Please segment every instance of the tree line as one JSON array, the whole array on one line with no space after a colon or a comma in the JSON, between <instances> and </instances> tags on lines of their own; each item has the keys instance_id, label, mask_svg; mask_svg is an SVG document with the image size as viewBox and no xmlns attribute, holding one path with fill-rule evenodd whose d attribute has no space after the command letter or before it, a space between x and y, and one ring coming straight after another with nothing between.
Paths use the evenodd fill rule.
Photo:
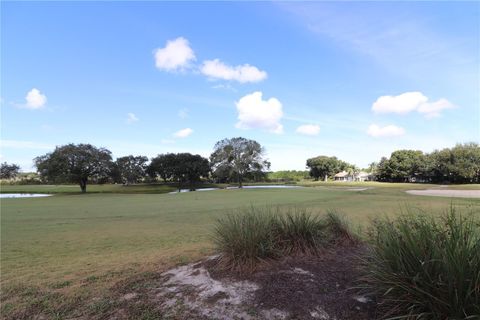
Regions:
<instances>
[{"instance_id":1,"label":"tree line","mask_svg":"<svg viewBox=\"0 0 480 320\"><path fill-rule=\"evenodd\" d=\"M256 141L240 137L220 140L215 144L213 152L208 159L201 156L188 153L171 153L161 154L149 160L146 156L137 156L131 155L112 159L111 151L105 148L98 148L90 144L69 144L56 147L54 151L35 158L34 164L42 181L46 183L78 183L82 192L86 192L88 183L104 183L111 182L116 183L131 184L143 181L154 181L161 180L178 184L179 189L187 187L194 191L197 184L205 179L214 182L237 182L241 188L244 180L264 176L270 167L270 163L265 159L265 149ZM2 173L9 178L13 177L9 170L11 165L5 164L5 171L2 163ZM18 174L18 166L14 165L16 170Z\"/></svg>"},{"instance_id":2,"label":"tree line","mask_svg":"<svg viewBox=\"0 0 480 320\"><path fill-rule=\"evenodd\" d=\"M388 182L420 182L443 183L480 183L480 148L479 143L470 143L458 144L452 148L446 148L427 153L417 150L399 150L392 152L389 158L383 156L379 162L372 162L364 171L369 172L374 180ZM307 160L306 165L309 170L310 176L317 180L320 178L324 179L331 178L337 173L344 170L353 175L360 171L357 167L335 157L319 156Z\"/></svg>"},{"instance_id":3,"label":"tree line","mask_svg":"<svg viewBox=\"0 0 480 320\"><path fill-rule=\"evenodd\" d=\"M458 144L452 148L446 148L428 153L416 150L400 150L393 152L389 158L384 157L377 163L372 164L373 171L376 179L380 181L399 182L425 182L442 183L446 182L451 183L480 183L480 147L478 143L466 143L464 144Z\"/></svg>"},{"instance_id":4,"label":"tree line","mask_svg":"<svg viewBox=\"0 0 480 320\"><path fill-rule=\"evenodd\" d=\"M265 157L265 149L256 141L238 137L218 141L214 146L214 150L208 159L201 156L188 153L171 153L161 154L149 160L146 156L129 155L113 160L110 151L105 148L98 148L90 144L69 144L56 147L54 151L35 158L34 163L42 183L78 183L82 192L86 192L87 183L112 183L133 184L143 181L150 182L160 181L175 183L180 188L187 187L194 190L201 181L209 181L219 183L237 182L241 188L244 180L251 181L282 180L289 181L305 179L308 175L316 180L332 178L338 172L345 171L354 176L361 170L354 165L334 157L322 156L307 159L306 164L309 171L280 171L276 173L268 172L271 164ZM417 150L398 150L393 152L389 158L384 157L378 162L371 163L369 167L363 170L369 172L373 180L391 182L480 183L480 147L478 143L467 143L427 153ZM19 173L20 166L3 162L0 167L0 179L14 179Z\"/></svg>"}]
</instances>

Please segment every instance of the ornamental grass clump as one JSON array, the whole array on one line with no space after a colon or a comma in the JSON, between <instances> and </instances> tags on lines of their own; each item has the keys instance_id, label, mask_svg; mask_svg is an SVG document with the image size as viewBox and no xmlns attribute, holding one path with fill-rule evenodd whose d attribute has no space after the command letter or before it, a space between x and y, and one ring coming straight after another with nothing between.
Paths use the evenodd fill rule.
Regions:
<instances>
[{"instance_id":1,"label":"ornamental grass clump","mask_svg":"<svg viewBox=\"0 0 480 320\"><path fill-rule=\"evenodd\" d=\"M250 207L218 219L214 231L213 240L217 250L220 254L220 261L224 268L237 270L250 269L254 269L257 264L276 258L280 253L272 228L276 223L276 218L271 211L266 208L265 209Z\"/></svg>"},{"instance_id":2,"label":"ornamental grass clump","mask_svg":"<svg viewBox=\"0 0 480 320\"><path fill-rule=\"evenodd\" d=\"M283 214L276 216L274 231L275 237L279 247L284 255L300 253L315 253L325 242L326 235L325 234L326 226L324 221L317 216L311 215L304 209L292 209Z\"/></svg>"},{"instance_id":3,"label":"ornamental grass clump","mask_svg":"<svg viewBox=\"0 0 480 320\"><path fill-rule=\"evenodd\" d=\"M310 213L305 209L295 208L249 207L225 216L217 221L213 237L216 248L220 255L218 260L222 268L231 270L250 271L256 268L259 264L280 258L284 256L298 254L316 254L322 247L335 242L334 238L340 235L340 231L349 232L346 223L331 212L329 220Z\"/></svg>"},{"instance_id":4,"label":"ornamental grass clump","mask_svg":"<svg viewBox=\"0 0 480 320\"><path fill-rule=\"evenodd\" d=\"M377 298L386 318L403 319L478 319L480 315L480 227L478 219L473 215L459 214L453 207L439 219L423 214L417 215L409 213L393 220L385 218L376 221L370 233L370 243L366 266L366 275L364 279L364 288Z\"/></svg>"}]
</instances>

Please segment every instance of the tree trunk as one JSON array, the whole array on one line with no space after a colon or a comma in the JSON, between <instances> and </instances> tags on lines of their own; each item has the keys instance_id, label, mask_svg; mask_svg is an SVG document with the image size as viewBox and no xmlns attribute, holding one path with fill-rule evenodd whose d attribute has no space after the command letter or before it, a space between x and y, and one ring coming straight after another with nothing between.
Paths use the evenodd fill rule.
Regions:
<instances>
[{"instance_id":1,"label":"tree trunk","mask_svg":"<svg viewBox=\"0 0 480 320\"><path fill-rule=\"evenodd\" d=\"M327 182L328 178L328 175L325 175L324 182Z\"/></svg>"},{"instance_id":2,"label":"tree trunk","mask_svg":"<svg viewBox=\"0 0 480 320\"><path fill-rule=\"evenodd\" d=\"M243 188L242 180L242 176L240 174L238 179L239 187L239 188Z\"/></svg>"},{"instance_id":3,"label":"tree trunk","mask_svg":"<svg viewBox=\"0 0 480 320\"><path fill-rule=\"evenodd\" d=\"M86 178L82 178L80 181L80 185L81 191L82 193L86 193L87 180Z\"/></svg>"}]
</instances>

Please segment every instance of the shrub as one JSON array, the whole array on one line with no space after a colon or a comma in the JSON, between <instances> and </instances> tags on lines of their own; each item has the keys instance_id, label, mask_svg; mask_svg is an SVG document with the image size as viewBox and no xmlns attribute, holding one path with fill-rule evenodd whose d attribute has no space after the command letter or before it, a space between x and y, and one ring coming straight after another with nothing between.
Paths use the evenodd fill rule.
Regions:
<instances>
[{"instance_id":1,"label":"shrub","mask_svg":"<svg viewBox=\"0 0 480 320\"><path fill-rule=\"evenodd\" d=\"M333 210L328 210L326 216L326 224L332 239L330 241L347 241L353 244L359 243L360 241L357 235L352 231L350 226L348 222L345 217L339 214Z\"/></svg>"},{"instance_id":2,"label":"shrub","mask_svg":"<svg viewBox=\"0 0 480 320\"><path fill-rule=\"evenodd\" d=\"M260 262L275 258L279 253L274 233L272 231L272 226L276 223L274 215L267 209L260 209L251 207L235 213L230 214L223 218L217 220L213 238L215 246L221 254L220 260L224 266L229 269L253 269Z\"/></svg>"},{"instance_id":3,"label":"shrub","mask_svg":"<svg viewBox=\"0 0 480 320\"><path fill-rule=\"evenodd\" d=\"M325 239L325 231L326 225L319 217L309 214L304 210L295 209L282 215L277 215L275 230L273 231L276 236L277 241L284 254L301 253L315 253L317 250Z\"/></svg>"},{"instance_id":4,"label":"shrub","mask_svg":"<svg viewBox=\"0 0 480 320\"><path fill-rule=\"evenodd\" d=\"M366 264L365 288L378 298L386 317L398 319L472 319L480 316L480 227L476 219L457 213L453 207L439 220L423 214L417 215L409 213L394 220L382 219L375 222L370 234L371 243Z\"/></svg>"},{"instance_id":5,"label":"shrub","mask_svg":"<svg viewBox=\"0 0 480 320\"><path fill-rule=\"evenodd\" d=\"M219 260L222 267L232 270L253 270L260 263L287 255L296 254L314 254L320 248L329 243L340 234L339 230L343 230L342 237L349 232L348 225L334 213L330 213L330 218L326 220L309 213L304 209L290 208L283 212L278 208L267 207L263 208L250 207L229 215L218 220L214 232L213 239L217 250L220 254Z\"/></svg>"}]
</instances>

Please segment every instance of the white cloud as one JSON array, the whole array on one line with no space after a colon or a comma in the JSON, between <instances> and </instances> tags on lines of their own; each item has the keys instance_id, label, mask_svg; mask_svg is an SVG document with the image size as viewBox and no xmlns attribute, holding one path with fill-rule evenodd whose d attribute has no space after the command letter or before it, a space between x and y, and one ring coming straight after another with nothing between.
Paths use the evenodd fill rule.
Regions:
<instances>
[{"instance_id":1,"label":"white cloud","mask_svg":"<svg viewBox=\"0 0 480 320\"><path fill-rule=\"evenodd\" d=\"M449 109L454 108L454 105L444 98L434 102L429 102L429 98L420 92L407 92L396 96L381 96L372 104L372 110L376 113L390 113L405 114L414 111L424 114L425 117L430 118L440 116L440 112L445 109Z\"/></svg>"},{"instance_id":2,"label":"white cloud","mask_svg":"<svg viewBox=\"0 0 480 320\"><path fill-rule=\"evenodd\" d=\"M194 52L189 45L189 41L182 37L180 37L173 40L169 40L164 48L160 48L156 49L154 53L155 57L155 63L157 68L162 70L169 71L174 71L183 69L189 66L190 62L196 60Z\"/></svg>"},{"instance_id":3,"label":"white cloud","mask_svg":"<svg viewBox=\"0 0 480 320\"><path fill-rule=\"evenodd\" d=\"M139 118L133 113L128 113L127 116L127 123L129 124L139 121Z\"/></svg>"},{"instance_id":4,"label":"white cloud","mask_svg":"<svg viewBox=\"0 0 480 320\"><path fill-rule=\"evenodd\" d=\"M27 94L25 98L26 100L26 104L22 107L29 109L35 110L36 109L40 109L44 107L47 101L47 97L43 94L37 89L33 87Z\"/></svg>"},{"instance_id":5,"label":"white cloud","mask_svg":"<svg viewBox=\"0 0 480 320\"><path fill-rule=\"evenodd\" d=\"M235 66L230 66L224 63L218 59L208 60L204 61L200 69L201 73L213 79L231 80L240 82L241 83L254 82L258 82L263 80L267 78L267 73L264 71L258 69L257 67L247 64Z\"/></svg>"},{"instance_id":6,"label":"white cloud","mask_svg":"<svg viewBox=\"0 0 480 320\"><path fill-rule=\"evenodd\" d=\"M178 111L178 116L182 119L184 119L188 117L188 109L184 108Z\"/></svg>"},{"instance_id":7,"label":"white cloud","mask_svg":"<svg viewBox=\"0 0 480 320\"><path fill-rule=\"evenodd\" d=\"M320 126L318 125L308 124L307 124L299 126L296 130L296 132L301 134L306 135L315 136L319 134L320 130Z\"/></svg>"},{"instance_id":8,"label":"white cloud","mask_svg":"<svg viewBox=\"0 0 480 320\"><path fill-rule=\"evenodd\" d=\"M368 127L367 134L373 137L390 137L401 136L405 134L405 130L401 127L400 127L393 125L389 125L382 127L381 127L377 125L373 124Z\"/></svg>"},{"instance_id":9,"label":"white cloud","mask_svg":"<svg viewBox=\"0 0 480 320\"><path fill-rule=\"evenodd\" d=\"M180 130L175 133L174 134L175 137L180 138L185 138L189 136L193 133L193 130L190 128L185 128Z\"/></svg>"},{"instance_id":10,"label":"white cloud","mask_svg":"<svg viewBox=\"0 0 480 320\"><path fill-rule=\"evenodd\" d=\"M447 100L443 98L435 102L429 103L425 103L419 106L418 110L416 110L420 113L424 114L426 118L438 117L441 115L441 111L447 109L451 109L455 107L454 105Z\"/></svg>"},{"instance_id":11,"label":"white cloud","mask_svg":"<svg viewBox=\"0 0 480 320\"><path fill-rule=\"evenodd\" d=\"M238 122L236 125L237 128L246 129L260 128L275 133L283 133L283 127L280 121L283 115L282 106L279 100L273 97L267 100L262 100L262 92L257 91L251 94L249 94L241 98L236 104L238 115Z\"/></svg>"}]
</instances>

